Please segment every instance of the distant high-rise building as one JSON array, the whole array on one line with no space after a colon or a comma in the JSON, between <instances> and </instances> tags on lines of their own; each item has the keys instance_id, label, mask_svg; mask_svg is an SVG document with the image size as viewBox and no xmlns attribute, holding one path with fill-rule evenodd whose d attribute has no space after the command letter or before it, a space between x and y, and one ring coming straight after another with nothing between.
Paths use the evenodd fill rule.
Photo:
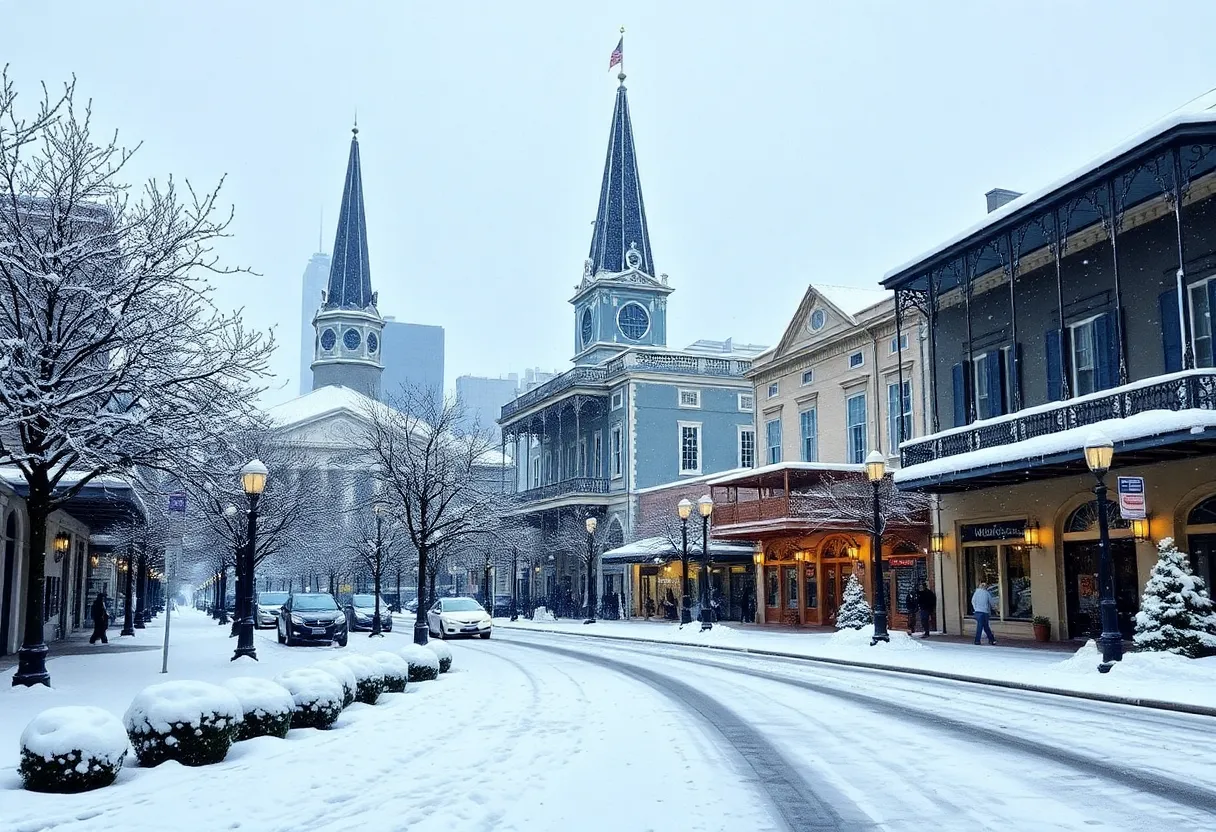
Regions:
<instances>
[{"instance_id":1,"label":"distant high-rise building","mask_svg":"<svg viewBox=\"0 0 1216 832\"><path fill-rule=\"evenodd\" d=\"M331 264L330 256L322 251L312 255L304 273L302 281L299 392L302 396L313 389L313 382L311 366L314 355L316 336L312 323L313 318L321 302L321 296L327 285Z\"/></svg>"},{"instance_id":2,"label":"distant high-rise building","mask_svg":"<svg viewBox=\"0 0 1216 832\"><path fill-rule=\"evenodd\" d=\"M560 371L543 371L538 368L529 368L524 371L518 391L521 394L529 391L543 384L559 375Z\"/></svg>"},{"instance_id":3,"label":"distant high-rise building","mask_svg":"<svg viewBox=\"0 0 1216 832\"><path fill-rule=\"evenodd\" d=\"M397 321L391 316L385 316L381 359L384 366L382 378L383 397L389 400L400 395L403 386L418 390L425 390L435 396L441 396L444 390L444 372L445 352L444 329L439 326L416 324Z\"/></svg>"},{"instance_id":4,"label":"distant high-rise building","mask_svg":"<svg viewBox=\"0 0 1216 832\"><path fill-rule=\"evenodd\" d=\"M456 378L456 396L463 403L465 426L469 428L476 426L483 430L492 430L496 441L500 434L496 423L503 405L513 400L519 392L519 377L513 373L505 377L494 378L465 375Z\"/></svg>"}]
</instances>

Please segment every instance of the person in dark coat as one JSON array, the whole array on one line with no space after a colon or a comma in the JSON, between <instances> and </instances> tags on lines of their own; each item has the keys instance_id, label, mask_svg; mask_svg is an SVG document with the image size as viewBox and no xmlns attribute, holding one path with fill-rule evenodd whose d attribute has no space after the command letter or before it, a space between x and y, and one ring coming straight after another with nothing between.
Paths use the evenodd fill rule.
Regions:
<instances>
[{"instance_id":1,"label":"person in dark coat","mask_svg":"<svg viewBox=\"0 0 1216 832\"><path fill-rule=\"evenodd\" d=\"M755 623L756 619L756 602L754 597L754 593L746 593L743 602L743 621L750 623Z\"/></svg>"},{"instance_id":2,"label":"person in dark coat","mask_svg":"<svg viewBox=\"0 0 1216 832\"><path fill-rule=\"evenodd\" d=\"M929 625L931 613L935 610L936 604L936 598L935 594L923 581L917 596L917 604L923 636L927 638L930 634Z\"/></svg>"},{"instance_id":3,"label":"person in dark coat","mask_svg":"<svg viewBox=\"0 0 1216 832\"><path fill-rule=\"evenodd\" d=\"M910 588L904 600L907 611L907 628L910 635L914 633L916 627L919 604L919 592L914 588Z\"/></svg>"},{"instance_id":4,"label":"person in dark coat","mask_svg":"<svg viewBox=\"0 0 1216 832\"><path fill-rule=\"evenodd\" d=\"M93 632L89 640L90 644L94 644L99 639L104 644L108 643L106 632L109 621L107 610L105 604L105 594L103 590L97 596L91 608L91 618L94 624Z\"/></svg>"}]
</instances>

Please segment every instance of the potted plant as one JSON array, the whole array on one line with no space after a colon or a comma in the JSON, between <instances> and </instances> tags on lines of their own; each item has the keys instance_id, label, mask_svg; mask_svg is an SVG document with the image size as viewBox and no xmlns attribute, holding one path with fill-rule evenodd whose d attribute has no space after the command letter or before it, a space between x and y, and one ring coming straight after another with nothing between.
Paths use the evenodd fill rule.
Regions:
<instances>
[{"instance_id":1,"label":"potted plant","mask_svg":"<svg viewBox=\"0 0 1216 832\"><path fill-rule=\"evenodd\" d=\"M1051 633L1051 624L1050 619L1045 616L1035 616L1033 619L1033 628L1035 640L1041 642L1045 642L1050 641Z\"/></svg>"}]
</instances>

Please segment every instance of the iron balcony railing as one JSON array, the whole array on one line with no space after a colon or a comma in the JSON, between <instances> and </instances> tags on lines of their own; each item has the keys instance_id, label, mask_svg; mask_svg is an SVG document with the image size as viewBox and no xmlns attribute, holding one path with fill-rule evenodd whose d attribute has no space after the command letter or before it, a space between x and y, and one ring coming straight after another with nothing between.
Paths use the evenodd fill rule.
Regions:
<instances>
[{"instance_id":1,"label":"iron balcony railing","mask_svg":"<svg viewBox=\"0 0 1216 832\"><path fill-rule=\"evenodd\" d=\"M576 477L545 485L520 492L515 497L522 502L535 502L570 495L600 495L609 493L609 480L604 478Z\"/></svg>"},{"instance_id":2,"label":"iron balcony railing","mask_svg":"<svg viewBox=\"0 0 1216 832\"><path fill-rule=\"evenodd\" d=\"M998 447L1097 423L1152 411L1177 411L1191 409L1216 410L1216 369L1184 372L1155 382L1137 382L1102 393L1088 395L1073 401L1061 401L1049 407L1040 406L1007 416L983 421L966 428L954 429L905 443L901 446L901 462L906 467L983 449Z\"/></svg>"}]
</instances>

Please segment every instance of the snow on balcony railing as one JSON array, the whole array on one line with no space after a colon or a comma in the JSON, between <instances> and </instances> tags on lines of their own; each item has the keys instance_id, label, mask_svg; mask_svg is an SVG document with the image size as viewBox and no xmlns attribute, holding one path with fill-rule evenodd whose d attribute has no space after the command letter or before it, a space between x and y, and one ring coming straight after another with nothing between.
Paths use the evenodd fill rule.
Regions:
<instances>
[{"instance_id":1,"label":"snow on balcony railing","mask_svg":"<svg viewBox=\"0 0 1216 832\"><path fill-rule=\"evenodd\" d=\"M568 479L519 492L516 496L520 501L531 502L575 494L585 494L594 495L607 494L609 490L609 480L601 478L578 477Z\"/></svg>"}]
</instances>

